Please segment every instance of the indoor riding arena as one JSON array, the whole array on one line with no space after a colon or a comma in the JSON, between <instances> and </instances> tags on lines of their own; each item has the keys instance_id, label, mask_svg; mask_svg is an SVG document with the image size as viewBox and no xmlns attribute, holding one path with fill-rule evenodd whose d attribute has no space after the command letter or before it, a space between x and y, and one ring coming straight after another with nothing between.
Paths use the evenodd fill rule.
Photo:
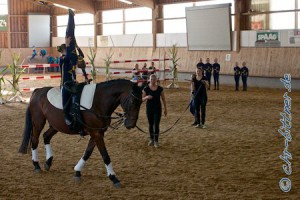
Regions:
<instances>
[{"instance_id":1,"label":"indoor riding arena","mask_svg":"<svg viewBox=\"0 0 300 200\"><path fill-rule=\"evenodd\" d=\"M300 0L228 0L84 0L70 1L50 0L45 1L29 0L0 0L0 158L0 199L50 199L194 199L271 199L300 199L300 191L300 37L298 13L300 6ZM77 104L71 94L76 85L85 84L80 102L89 95L91 106L82 111L77 110L81 120L70 123L80 125L78 130L68 124L66 105L75 113ZM153 107L161 113L158 141L149 137L149 108L152 98L158 98L162 107ZM45 117L46 122L38 139L38 125ZM153 92L163 89L159 96L149 95L147 89ZM50 86L56 88L57 96L50 96ZM49 91L39 99L39 93L47 87ZM64 104L65 94L72 100L70 104ZM201 98L200 109L197 109L197 98ZM200 120L191 113L200 112ZM71 76L72 88L66 84ZM84 62L79 62L84 54ZM97 89L87 91L92 86ZM60 109L55 103L59 102Z\"/></svg>"}]
</instances>

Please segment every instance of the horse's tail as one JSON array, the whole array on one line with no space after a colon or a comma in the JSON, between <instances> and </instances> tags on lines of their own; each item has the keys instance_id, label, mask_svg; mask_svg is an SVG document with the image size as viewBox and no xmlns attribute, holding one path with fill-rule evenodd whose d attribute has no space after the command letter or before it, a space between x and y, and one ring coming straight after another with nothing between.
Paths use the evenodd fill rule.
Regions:
<instances>
[{"instance_id":1,"label":"horse's tail","mask_svg":"<svg viewBox=\"0 0 300 200\"><path fill-rule=\"evenodd\" d=\"M29 147L29 143L31 138L32 128L32 119L30 110L29 105L26 111L26 115L25 126L23 134L23 140L21 145L19 149L19 153L23 153L24 154L28 153Z\"/></svg>"}]
</instances>

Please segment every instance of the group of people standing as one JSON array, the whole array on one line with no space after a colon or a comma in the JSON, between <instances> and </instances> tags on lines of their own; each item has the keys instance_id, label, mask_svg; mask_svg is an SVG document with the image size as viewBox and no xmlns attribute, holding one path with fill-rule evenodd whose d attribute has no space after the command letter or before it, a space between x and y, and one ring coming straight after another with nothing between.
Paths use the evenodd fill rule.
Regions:
<instances>
[{"instance_id":1,"label":"group of people standing","mask_svg":"<svg viewBox=\"0 0 300 200\"><path fill-rule=\"evenodd\" d=\"M239 89L239 84L240 76L242 77L243 89L243 91L247 91L247 80L249 73L249 71L247 67L246 66L246 62L242 62L242 68L241 68L238 66L238 62L236 62L234 69L235 88L236 91L240 90Z\"/></svg>"},{"instance_id":2,"label":"group of people standing","mask_svg":"<svg viewBox=\"0 0 300 200\"><path fill-rule=\"evenodd\" d=\"M210 90L211 82L211 78L213 74L214 82L214 90L219 90L219 81L220 69L220 65L217 58L214 59L214 63L212 64L210 63L210 59L208 58L206 59L206 63L204 64L202 60L202 58L200 58L198 65L197 63L197 68L200 69L201 67L203 75L206 77L209 85L208 86L208 90Z\"/></svg>"}]
</instances>

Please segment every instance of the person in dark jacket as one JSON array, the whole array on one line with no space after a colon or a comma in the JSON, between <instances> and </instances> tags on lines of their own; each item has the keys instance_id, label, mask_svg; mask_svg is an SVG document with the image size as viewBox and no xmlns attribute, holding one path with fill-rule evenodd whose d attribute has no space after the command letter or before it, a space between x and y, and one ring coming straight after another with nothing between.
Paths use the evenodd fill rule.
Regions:
<instances>
[{"instance_id":1,"label":"person in dark jacket","mask_svg":"<svg viewBox=\"0 0 300 200\"><path fill-rule=\"evenodd\" d=\"M212 65L210 64L210 60L208 57L206 60L205 69L205 73L204 73L207 79L209 86L208 85L208 90L210 90L211 81L212 69Z\"/></svg>"},{"instance_id":2,"label":"person in dark jacket","mask_svg":"<svg viewBox=\"0 0 300 200\"><path fill-rule=\"evenodd\" d=\"M246 62L243 62L242 65L243 67L241 69L241 73L243 85L243 91L247 91L247 79L249 75L249 71L247 67L246 66Z\"/></svg>"},{"instance_id":3,"label":"person in dark jacket","mask_svg":"<svg viewBox=\"0 0 300 200\"><path fill-rule=\"evenodd\" d=\"M220 63L219 65L218 60L216 57L214 60L214 63L212 67L213 71L214 83L214 90L219 90L219 79L220 67Z\"/></svg>"},{"instance_id":4,"label":"person in dark jacket","mask_svg":"<svg viewBox=\"0 0 300 200\"><path fill-rule=\"evenodd\" d=\"M241 69L238 65L238 62L235 63L234 72L235 86L235 90L238 91L239 89L239 82L241 73Z\"/></svg>"},{"instance_id":5,"label":"person in dark jacket","mask_svg":"<svg viewBox=\"0 0 300 200\"><path fill-rule=\"evenodd\" d=\"M202 75L202 68L198 69L197 67L196 72L196 78L193 79L192 83L193 91L192 93L194 97L195 117L195 124L192 124L197 128L206 128L205 121L206 113L207 95L207 89L206 89L209 85L206 77ZM200 116L200 110L201 112L201 119Z\"/></svg>"}]
</instances>

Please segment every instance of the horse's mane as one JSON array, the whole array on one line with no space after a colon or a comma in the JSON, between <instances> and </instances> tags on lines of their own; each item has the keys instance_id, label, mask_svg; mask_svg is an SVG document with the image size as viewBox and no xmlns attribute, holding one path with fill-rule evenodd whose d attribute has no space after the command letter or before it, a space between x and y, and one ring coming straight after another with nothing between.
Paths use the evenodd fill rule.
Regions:
<instances>
[{"instance_id":1,"label":"horse's mane","mask_svg":"<svg viewBox=\"0 0 300 200\"><path fill-rule=\"evenodd\" d=\"M114 79L112 80L106 81L98 83L96 85L101 87L102 86L107 86L109 87L117 83L120 84L124 84L125 82L129 83L127 82L133 83L129 80L125 79Z\"/></svg>"}]
</instances>

